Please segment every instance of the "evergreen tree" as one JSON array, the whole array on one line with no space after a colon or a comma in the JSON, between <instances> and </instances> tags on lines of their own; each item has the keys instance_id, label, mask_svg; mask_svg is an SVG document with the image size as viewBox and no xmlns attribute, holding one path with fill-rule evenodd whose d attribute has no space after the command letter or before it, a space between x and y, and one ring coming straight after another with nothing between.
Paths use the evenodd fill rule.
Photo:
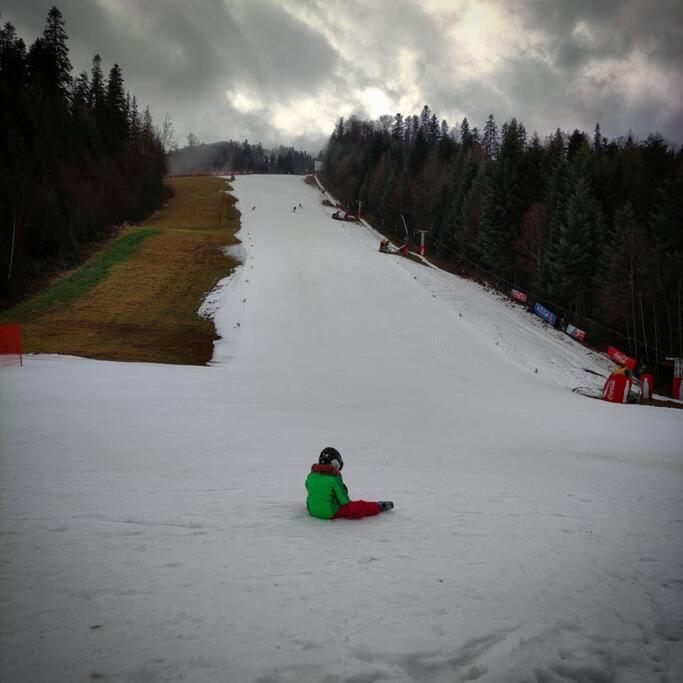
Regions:
<instances>
[{"instance_id":1,"label":"evergreen tree","mask_svg":"<svg viewBox=\"0 0 683 683\"><path fill-rule=\"evenodd\" d=\"M428 133L430 118L431 120L432 113L428 105L425 104L420 114L420 127L426 139L430 138Z\"/></svg>"},{"instance_id":2,"label":"evergreen tree","mask_svg":"<svg viewBox=\"0 0 683 683\"><path fill-rule=\"evenodd\" d=\"M485 154L489 159L494 159L497 157L499 149L499 143L497 127L493 115L490 114L484 128L482 143L482 147Z\"/></svg>"},{"instance_id":3,"label":"evergreen tree","mask_svg":"<svg viewBox=\"0 0 683 683\"><path fill-rule=\"evenodd\" d=\"M430 145L434 145L439 141L440 128L438 120L436 114L432 114L429 120L427 130L427 140Z\"/></svg>"},{"instance_id":4,"label":"evergreen tree","mask_svg":"<svg viewBox=\"0 0 683 683\"><path fill-rule=\"evenodd\" d=\"M585 145L588 145L588 136L582 131L575 129L569 137L567 144L567 159L571 161L580 148Z\"/></svg>"},{"instance_id":5,"label":"evergreen tree","mask_svg":"<svg viewBox=\"0 0 683 683\"><path fill-rule=\"evenodd\" d=\"M466 117L464 117L460 125L460 141L464 149L469 149L473 144L473 140L468 121Z\"/></svg>"},{"instance_id":6,"label":"evergreen tree","mask_svg":"<svg viewBox=\"0 0 683 683\"><path fill-rule=\"evenodd\" d=\"M106 104L106 116L107 128L105 132L105 138L112 149L118 149L126 142L128 131L128 112L126 104L126 97L123 85L123 79L120 68L118 64L114 64L110 71L107 82L105 98Z\"/></svg>"},{"instance_id":7,"label":"evergreen tree","mask_svg":"<svg viewBox=\"0 0 683 683\"><path fill-rule=\"evenodd\" d=\"M64 28L64 22L61 12L53 5L48 14L45 28L43 32L43 44L48 58L45 64L46 72L44 76L45 81L51 93L66 102L69 95L72 67L68 55L67 41L68 37Z\"/></svg>"},{"instance_id":8,"label":"evergreen tree","mask_svg":"<svg viewBox=\"0 0 683 683\"><path fill-rule=\"evenodd\" d=\"M592 197L587 179L578 178L568 199L564 220L560 223L558 241L554 254L554 259L550 276L550 294L562 305L577 313L586 314L590 309L594 288L594 276L596 261L595 254L596 246L591 236L599 231L595 226L601 222L601 213L596 201Z\"/></svg>"},{"instance_id":9,"label":"evergreen tree","mask_svg":"<svg viewBox=\"0 0 683 683\"><path fill-rule=\"evenodd\" d=\"M485 162L478 166L476 176L464 197L459 225L456 231L456 243L465 255L478 261L482 259L480 229L483 221L482 217L488 192L489 180L489 167Z\"/></svg>"},{"instance_id":10,"label":"evergreen tree","mask_svg":"<svg viewBox=\"0 0 683 683\"><path fill-rule=\"evenodd\" d=\"M658 304L663 310L663 337L668 353L683 357L683 311L681 305L683 298L683 205L681 201L683 194L683 169L680 165L674 176L668 179L658 191L650 222L652 233L652 249L645 260L647 265L648 281L653 283Z\"/></svg>"},{"instance_id":11,"label":"evergreen tree","mask_svg":"<svg viewBox=\"0 0 683 683\"><path fill-rule=\"evenodd\" d=\"M449 126L445 118L441 121L440 130L440 135L441 139L445 139L449 138Z\"/></svg>"},{"instance_id":12,"label":"evergreen tree","mask_svg":"<svg viewBox=\"0 0 683 683\"><path fill-rule=\"evenodd\" d=\"M399 142L403 142L405 132L404 127L403 117L401 113L395 113L394 120L391 131L391 136L394 141Z\"/></svg>"},{"instance_id":13,"label":"evergreen tree","mask_svg":"<svg viewBox=\"0 0 683 683\"><path fill-rule=\"evenodd\" d=\"M102 71L100 54L96 54L93 58L92 63L89 98L90 108L94 115L97 128L101 136L104 136L107 126L107 106L104 79Z\"/></svg>"},{"instance_id":14,"label":"evergreen tree","mask_svg":"<svg viewBox=\"0 0 683 683\"><path fill-rule=\"evenodd\" d=\"M600 124L596 123L594 134L593 143L593 150L596 154L600 154L603 150L603 138L601 133Z\"/></svg>"},{"instance_id":15,"label":"evergreen tree","mask_svg":"<svg viewBox=\"0 0 683 683\"><path fill-rule=\"evenodd\" d=\"M415 140L408 159L408 171L415 176L421 172L428 155L428 147L425 133L421 127L417 132Z\"/></svg>"},{"instance_id":16,"label":"evergreen tree","mask_svg":"<svg viewBox=\"0 0 683 683\"><path fill-rule=\"evenodd\" d=\"M523 125L513 119L503 125L500 152L491 169L479 230L480 251L487 265L498 273L509 275L513 273L514 259L514 252L511 247L518 238L526 203L526 192L522 185L521 167L525 148L526 132Z\"/></svg>"}]
</instances>

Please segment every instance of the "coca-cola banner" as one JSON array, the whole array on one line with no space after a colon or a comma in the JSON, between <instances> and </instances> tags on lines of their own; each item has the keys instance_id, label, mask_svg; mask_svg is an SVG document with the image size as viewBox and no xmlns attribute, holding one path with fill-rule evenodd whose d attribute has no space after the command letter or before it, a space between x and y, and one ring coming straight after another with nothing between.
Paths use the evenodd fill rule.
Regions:
<instances>
[{"instance_id":1,"label":"coca-cola banner","mask_svg":"<svg viewBox=\"0 0 683 683\"><path fill-rule=\"evenodd\" d=\"M632 370L634 370L636 366L636 360L629 357L627 355L616 348L610 346L608 349L608 357L618 364L627 367Z\"/></svg>"},{"instance_id":2,"label":"coca-cola banner","mask_svg":"<svg viewBox=\"0 0 683 683\"><path fill-rule=\"evenodd\" d=\"M584 341L586 338L586 332L581 330L570 324L568 324L565 331L567 334L580 341Z\"/></svg>"}]
</instances>

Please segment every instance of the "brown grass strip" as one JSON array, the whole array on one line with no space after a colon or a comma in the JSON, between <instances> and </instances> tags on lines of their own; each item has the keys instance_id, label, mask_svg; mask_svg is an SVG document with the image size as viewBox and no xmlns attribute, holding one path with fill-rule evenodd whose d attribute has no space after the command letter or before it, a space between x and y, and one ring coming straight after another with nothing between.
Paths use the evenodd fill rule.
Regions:
<instances>
[{"instance_id":1,"label":"brown grass strip","mask_svg":"<svg viewBox=\"0 0 683 683\"><path fill-rule=\"evenodd\" d=\"M161 232L146 239L133 256L113 268L107 278L66 307L54 307L34 320L21 324L25 353L56 353L111 360L193 364L204 364L211 359L216 336L213 322L198 317L197 312L205 295L238 264L223 253L223 247L238 241L233 235L239 228L239 213L234 207L235 200L221 191L228 188L224 180L213 177L179 177L168 180L176 194L161 211L145 224Z\"/></svg>"}]
</instances>

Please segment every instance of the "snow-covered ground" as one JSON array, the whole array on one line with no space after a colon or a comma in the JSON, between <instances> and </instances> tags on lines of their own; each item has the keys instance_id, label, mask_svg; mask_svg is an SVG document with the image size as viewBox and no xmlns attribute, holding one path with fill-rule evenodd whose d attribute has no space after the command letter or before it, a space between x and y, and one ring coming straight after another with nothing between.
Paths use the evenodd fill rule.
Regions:
<instances>
[{"instance_id":1,"label":"snow-covered ground","mask_svg":"<svg viewBox=\"0 0 683 683\"><path fill-rule=\"evenodd\" d=\"M606 373L607 362L491 292L447 274L377 250L379 236L367 227L330 220L319 193L296 177L244 176L234 182L242 214L243 266L206 301L221 335L211 368L101 362L57 356L28 356L24 367L0 367L0 582L0 680L9 682L162 681L285 683L511 681L604 683L683 680L683 413L676 410L609 404L575 395L570 388L602 384L583 368ZM306 515L304 480L321 447L336 446L345 458L344 476L353 497L395 500L395 511L360 521L319 521Z\"/></svg>"}]
</instances>

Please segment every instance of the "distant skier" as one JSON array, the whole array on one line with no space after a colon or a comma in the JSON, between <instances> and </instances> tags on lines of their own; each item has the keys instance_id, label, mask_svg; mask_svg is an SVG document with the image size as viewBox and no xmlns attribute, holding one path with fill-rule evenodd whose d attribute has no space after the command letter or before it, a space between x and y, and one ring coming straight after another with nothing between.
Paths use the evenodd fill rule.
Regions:
<instances>
[{"instance_id":1,"label":"distant skier","mask_svg":"<svg viewBox=\"0 0 683 683\"><path fill-rule=\"evenodd\" d=\"M346 518L357 519L367 516L372 516L393 509L394 505L392 501L378 501L350 500L347 488L343 481L340 473L343 466L343 461L341 455L335 448L325 447L320 454L318 463L313 465L305 483L308 494L307 499L307 508L310 515L322 519L329 519Z\"/></svg>"},{"instance_id":2,"label":"distant skier","mask_svg":"<svg viewBox=\"0 0 683 683\"><path fill-rule=\"evenodd\" d=\"M293 212L296 212L297 206L296 208L296 204L293 208Z\"/></svg>"},{"instance_id":3,"label":"distant skier","mask_svg":"<svg viewBox=\"0 0 683 683\"><path fill-rule=\"evenodd\" d=\"M299 208L303 208L301 203L299 203L298 206Z\"/></svg>"},{"instance_id":4,"label":"distant skier","mask_svg":"<svg viewBox=\"0 0 683 683\"><path fill-rule=\"evenodd\" d=\"M254 205L251 210L252 211L254 211L256 207L254 206L256 205Z\"/></svg>"}]
</instances>

